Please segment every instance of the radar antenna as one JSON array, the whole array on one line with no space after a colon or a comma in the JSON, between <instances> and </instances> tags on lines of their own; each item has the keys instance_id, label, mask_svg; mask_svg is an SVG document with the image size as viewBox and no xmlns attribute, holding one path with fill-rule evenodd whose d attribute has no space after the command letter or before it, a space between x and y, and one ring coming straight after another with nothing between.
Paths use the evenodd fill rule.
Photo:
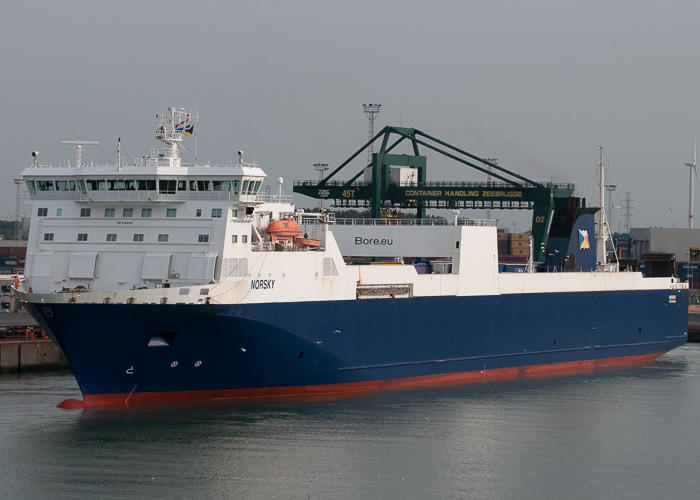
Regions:
<instances>
[{"instance_id":1,"label":"radar antenna","mask_svg":"<svg viewBox=\"0 0 700 500\"><path fill-rule=\"evenodd\" d=\"M62 144L69 144L77 146L76 157L76 165L80 168L82 165L82 152L83 146L90 145L98 145L101 143L98 141L94 141L78 140L80 139L73 141L62 141Z\"/></svg>"}]
</instances>

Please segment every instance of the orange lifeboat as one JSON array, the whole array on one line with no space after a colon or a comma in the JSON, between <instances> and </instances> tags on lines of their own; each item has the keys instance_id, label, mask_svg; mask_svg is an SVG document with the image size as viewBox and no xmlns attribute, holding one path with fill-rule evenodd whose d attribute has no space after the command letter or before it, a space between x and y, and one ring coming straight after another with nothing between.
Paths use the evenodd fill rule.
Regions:
<instances>
[{"instance_id":1,"label":"orange lifeboat","mask_svg":"<svg viewBox=\"0 0 700 500\"><path fill-rule=\"evenodd\" d=\"M320 240L313 240L298 236L293 241L294 245L300 248L316 248L320 247Z\"/></svg>"},{"instance_id":2,"label":"orange lifeboat","mask_svg":"<svg viewBox=\"0 0 700 500\"><path fill-rule=\"evenodd\" d=\"M291 241L299 248L315 248L320 247L320 241L309 239L305 235L301 237L301 230L296 221L292 218L285 218L273 221L268 224L266 232L270 236L272 241Z\"/></svg>"},{"instance_id":3,"label":"orange lifeboat","mask_svg":"<svg viewBox=\"0 0 700 500\"><path fill-rule=\"evenodd\" d=\"M292 218L285 218L270 222L267 227L267 234L270 235L272 240L291 241L296 237L301 235L301 230L296 221Z\"/></svg>"}]
</instances>

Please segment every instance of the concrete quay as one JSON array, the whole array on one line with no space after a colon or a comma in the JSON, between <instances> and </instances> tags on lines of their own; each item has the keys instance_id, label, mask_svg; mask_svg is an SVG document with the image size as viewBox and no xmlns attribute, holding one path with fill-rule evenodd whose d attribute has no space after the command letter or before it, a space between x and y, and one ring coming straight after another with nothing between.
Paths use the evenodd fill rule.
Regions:
<instances>
[{"instance_id":1,"label":"concrete quay","mask_svg":"<svg viewBox=\"0 0 700 500\"><path fill-rule=\"evenodd\" d=\"M4 339L0 341L0 372L61 368L70 366L63 354L53 342L49 339L34 339L12 340Z\"/></svg>"},{"instance_id":2,"label":"concrete quay","mask_svg":"<svg viewBox=\"0 0 700 500\"><path fill-rule=\"evenodd\" d=\"M32 339L27 339L20 335L2 335L7 338L0 338L0 372L20 371L68 367L69 365L65 357L54 343L49 339L36 338ZM9 331L26 330L27 327L38 328L38 323L26 312L22 312L0 314L0 331Z\"/></svg>"}]
</instances>

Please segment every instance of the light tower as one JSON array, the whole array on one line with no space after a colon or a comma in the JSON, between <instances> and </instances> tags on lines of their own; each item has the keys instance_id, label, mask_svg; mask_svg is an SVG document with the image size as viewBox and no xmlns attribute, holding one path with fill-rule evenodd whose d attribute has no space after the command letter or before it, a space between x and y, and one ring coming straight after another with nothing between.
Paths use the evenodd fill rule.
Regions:
<instances>
[{"instance_id":1,"label":"light tower","mask_svg":"<svg viewBox=\"0 0 700 500\"><path fill-rule=\"evenodd\" d=\"M696 140L695 142L693 163L685 163L685 166L690 167L689 190L689 223L688 228L692 230L694 226L693 215L693 173L696 168Z\"/></svg>"},{"instance_id":2,"label":"light tower","mask_svg":"<svg viewBox=\"0 0 700 500\"><path fill-rule=\"evenodd\" d=\"M363 104L364 115L365 114L369 121L369 126L368 141L374 137L374 123L376 116L380 112L381 104ZM368 157L367 164L369 165L372 160L372 155L374 151L374 145L373 143L369 145L368 152Z\"/></svg>"},{"instance_id":3,"label":"light tower","mask_svg":"<svg viewBox=\"0 0 700 500\"><path fill-rule=\"evenodd\" d=\"M324 174L324 172L328 170L329 168L329 164L325 163L317 163L313 164L315 170L319 172L319 181L323 180ZM323 206L323 200L319 198L319 211L322 210Z\"/></svg>"},{"instance_id":4,"label":"light tower","mask_svg":"<svg viewBox=\"0 0 700 500\"><path fill-rule=\"evenodd\" d=\"M15 227L16 241L20 240L20 236L21 230L20 226L21 218L21 191L22 179L18 178L14 178L14 183L17 187L16 204L15 223ZM39 155L37 154L35 157Z\"/></svg>"},{"instance_id":5,"label":"light tower","mask_svg":"<svg viewBox=\"0 0 700 500\"><path fill-rule=\"evenodd\" d=\"M607 184L606 183L605 187L608 193L608 201L610 204L609 208L609 212L606 213L606 217L608 228L612 234L614 231L614 221L615 223L614 209L619 207L612 206L612 197L617 185Z\"/></svg>"},{"instance_id":6,"label":"light tower","mask_svg":"<svg viewBox=\"0 0 700 500\"><path fill-rule=\"evenodd\" d=\"M491 180L491 176L490 172L492 171L492 166L488 164L487 168L489 172L487 176L487 185L491 186L490 185ZM488 162L498 165L498 159L496 158L486 158L485 160ZM487 208L485 214L485 218L488 220L492 219L491 218L491 212L490 208Z\"/></svg>"},{"instance_id":7,"label":"light tower","mask_svg":"<svg viewBox=\"0 0 700 500\"><path fill-rule=\"evenodd\" d=\"M623 232L628 235L629 235L631 227L631 211L633 207L631 205L632 199L630 198L631 192L626 191L625 208L625 220Z\"/></svg>"}]
</instances>

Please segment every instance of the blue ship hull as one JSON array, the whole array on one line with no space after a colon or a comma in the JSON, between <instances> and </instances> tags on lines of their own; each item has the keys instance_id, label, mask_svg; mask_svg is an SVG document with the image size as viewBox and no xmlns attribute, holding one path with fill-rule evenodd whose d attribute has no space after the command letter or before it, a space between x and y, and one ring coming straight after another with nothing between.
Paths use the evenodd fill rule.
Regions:
<instances>
[{"instance_id":1,"label":"blue ship hull","mask_svg":"<svg viewBox=\"0 0 700 500\"><path fill-rule=\"evenodd\" d=\"M369 389L462 379L458 375L496 373L523 367L565 367L586 366L617 359L654 357L687 342L688 290L647 290L639 291L529 294L467 297L442 297L229 305L139 304L25 304L68 357L87 404L97 404L225 397L251 397Z\"/></svg>"}]
</instances>

